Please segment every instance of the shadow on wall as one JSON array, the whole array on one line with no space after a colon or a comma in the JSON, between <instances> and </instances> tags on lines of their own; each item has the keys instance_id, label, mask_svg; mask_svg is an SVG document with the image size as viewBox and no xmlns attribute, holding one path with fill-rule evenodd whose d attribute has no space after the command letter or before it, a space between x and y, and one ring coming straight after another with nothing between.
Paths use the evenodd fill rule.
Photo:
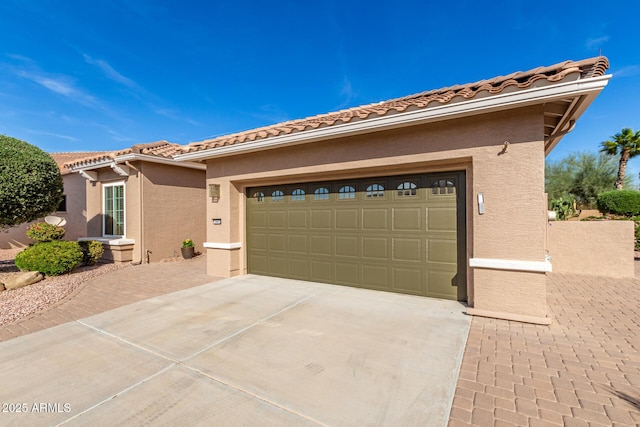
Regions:
<instances>
[{"instance_id":1,"label":"shadow on wall","mask_svg":"<svg viewBox=\"0 0 640 427\"><path fill-rule=\"evenodd\" d=\"M98 214L93 217L87 221L87 236L84 237L98 237L102 236L103 216L102 214Z\"/></svg>"}]
</instances>

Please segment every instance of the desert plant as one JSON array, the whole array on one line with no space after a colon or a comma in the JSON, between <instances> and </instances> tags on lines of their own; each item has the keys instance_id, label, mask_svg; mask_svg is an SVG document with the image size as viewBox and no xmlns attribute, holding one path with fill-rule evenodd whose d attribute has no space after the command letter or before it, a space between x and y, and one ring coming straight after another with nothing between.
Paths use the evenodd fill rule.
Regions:
<instances>
[{"instance_id":1,"label":"desert plant","mask_svg":"<svg viewBox=\"0 0 640 427\"><path fill-rule=\"evenodd\" d=\"M565 220L575 215L576 211L576 202L575 198L561 198L563 197L550 201L550 208L555 211L557 215L557 220Z\"/></svg>"},{"instance_id":2,"label":"desert plant","mask_svg":"<svg viewBox=\"0 0 640 427\"><path fill-rule=\"evenodd\" d=\"M193 247L195 246L193 240L191 239L187 239L182 242L182 247L184 248Z\"/></svg>"},{"instance_id":3,"label":"desert plant","mask_svg":"<svg viewBox=\"0 0 640 427\"><path fill-rule=\"evenodd\" d=\"M64 227L49 224L45 222L38 222L40 223L35 223L29 226L26 232L27 237L28 237L36 242L44 242L56 240L61 240L65 233Z\"/></svg>"},{"instance_id":4,"label":"desert plant","mask_svg":"<svg viewBox=\"0 0 640 427\"><path fill-rule=\"evenodd\" d=\"M93 240L91 241L82 241L78 242L82 251L83 255L82 263L85 265L94 265L102 256L104 252L104 248L102 243L98 241Z\"/></svg>"},{"instance_id":5,"label":"desert plant","mask_svg":"<svg viewBox=\"0 0 640 427\"><path fill-rule=\"evenodd\" d=\"M5 228L35 220L55 211L62 199L63 189L63 184L59 169L52 157L40 149L23 141L0 134L0 229Z\"/></svg>"},{"instance_id":6,"label":"desert plant","mask_svg":"<svg viewBox=\"0 0 640 427\"><path fill-rule=\"evenodd\" d=\"M604 213L609 213L617 215L630 216L640 215L640 191L628 190L614 190L602 193L598 196L597 205L599 210Z\"/></svg>"},{"instance_id":7,"label":"desert plant","mask_svg":"<svg viewBox=\"0 0 640 427\"><path fill-rule=\"evenodd\" d=\"M15 265L22 270L33 271L37 271L48 276L53 276L63 274L71 271L82 261L83 257L82 250L77 242L62 241L49 241L35 244L18 253L15 258Z\"/></svg>"}]
</instances>

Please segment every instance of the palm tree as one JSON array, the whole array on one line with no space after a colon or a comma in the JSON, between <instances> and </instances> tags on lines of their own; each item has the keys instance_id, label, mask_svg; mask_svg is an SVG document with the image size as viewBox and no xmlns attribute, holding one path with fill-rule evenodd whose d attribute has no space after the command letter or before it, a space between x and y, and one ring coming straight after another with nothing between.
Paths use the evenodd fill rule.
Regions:
<instances>
[{"instance_id":1,"label":"palm tree","mask_svg":"<svg viewBox=\"0 0 640 427\"><path fill-rule=\"evenodd\" d=\"M619 190L623 189L623 182L626 170L627 162L632 158L640 154L640 131L635 132L629 128L623 128L621 132L615 135L611 139L601 143L602 147L600 151L613 156L620 155L617 179L615 183L615 188Z\"/></svg>"}]
</instances>

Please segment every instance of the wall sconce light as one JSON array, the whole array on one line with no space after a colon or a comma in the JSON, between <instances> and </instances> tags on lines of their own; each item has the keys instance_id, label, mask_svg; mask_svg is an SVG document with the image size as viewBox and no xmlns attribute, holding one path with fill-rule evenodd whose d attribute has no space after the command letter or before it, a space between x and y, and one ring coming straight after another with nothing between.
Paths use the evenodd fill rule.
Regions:
<instances>
[{"instance_id":1,"label":"wall sconce light","mask_svg":"<svg viewBox=\"0 0 640 427\"><path fill-rule=\"evenodd\" d=\"M212 201L212 203L216 203L219 201L220 195L220 184L209 184L209 197L211 197Z\"/></svg>"},{"instance_id":2,"label":"wall sconce light","mask_svg":"<svg viewBox=\"0 0 640 427\"><path fill-rule=\"evenodd\" d=\"M481 192L480 191L477 195L478 207L478 212L481 216L482 215L485 213L484 208L484 194Z\"/></svg>"},{"instance_id":3,"label":"wall sconce light","mask_svg":"<svg viewBox=\"0 0 640 427\"><path fill-rule=\"evenodd\" d=\"M212 219L213 225L221 225L222 223L222 219L220 218L214 218Z\"/></svg>"}]
</instances>

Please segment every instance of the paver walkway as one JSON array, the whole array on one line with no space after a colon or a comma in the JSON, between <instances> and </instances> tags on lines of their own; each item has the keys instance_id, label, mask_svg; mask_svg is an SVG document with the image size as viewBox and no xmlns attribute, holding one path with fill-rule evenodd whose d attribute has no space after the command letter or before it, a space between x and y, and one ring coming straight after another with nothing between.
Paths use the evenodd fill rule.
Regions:
<instances>
[{"instance_id":1,"label":"paver walkway","mask_svg":"<svg viewBox=\"0 0 640 427\"><path fill-rule=\"evenodd\" d=\"M212 282L220 279L206 274L206 254L192 259L173 262L155 263L132 266L95 278L79 288L70 296L53 306L13 323L0 326L0 341L6 340L97 314L142 300Z\"/></svg>"},{"instance_id":2,"label":"paver walkway","mask_svg":"<svg viewBox=\"0 0 640 427\"><path fill-rule=\"evenodd\" d=\"M530 325L516 322L475 317L472 322L450 417L449 427L472 425L485 426L633 426L640 425L640 280L607 278L603 277L550 274L547 281L548 303L553 320L550 326Z\"/></svg>"}]
</instances>

